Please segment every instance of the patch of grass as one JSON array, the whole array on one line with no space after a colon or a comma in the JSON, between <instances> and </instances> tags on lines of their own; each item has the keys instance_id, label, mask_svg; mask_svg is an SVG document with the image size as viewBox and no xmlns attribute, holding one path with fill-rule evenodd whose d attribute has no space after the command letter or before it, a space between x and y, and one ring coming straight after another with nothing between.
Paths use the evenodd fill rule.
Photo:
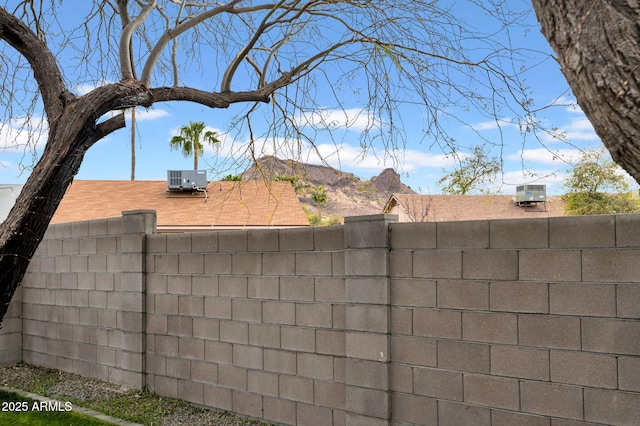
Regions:
<instances>
[{"instance_id":1,"label":"patch of grass","mask_svg":"<svg viewBox=\"0 0 640 426\"><path fill-rule=\"evenodd\" d=\"M131 390L124 390L115 385L52 369L24 364L17 364L13 366L0 367L0 384L58 400L70 401L75 406L81 406L120 419L141 424L154 426L170 420L170 424L189 424L243 426L270 425L271 424L225 412L204 409L180 400L161 397L149 391ZM10 374L1 374L3 369L13 369ZM0 425L22 423L6 423L0 418ZM73 425L86 423L70 423Z\"/></svg>"},{"instance_id":2,"label":"patch of grass","mask_svg":"<svg viewBox=\"0 0 640 426\"><path fill-rule=\"evenodd\" d=\"M109 425L109 423L71 411L44 411L38 410L39 403L29 398L24 397L16 393L0 390L0 425L7 425L49 426L72 426L76 425L99 426Z\"/></svg>"},{"instance_id":3,"label":"patch of grass","mask_svg":"<svg viewBox=\"0 0 640 426\"><path fill-rule=\"evenodd\" d=\"M84 406L111 416L132 422L148 425L154 425L159 423L164 417L184 408L184 403L178 400L169 399L160 397L150 392L144 391L140 392L132 391L104 400L91 400L83 402ZM189 409L195 412L206 411L199 408L190 406Z\"/></svg>"}]
</instances>

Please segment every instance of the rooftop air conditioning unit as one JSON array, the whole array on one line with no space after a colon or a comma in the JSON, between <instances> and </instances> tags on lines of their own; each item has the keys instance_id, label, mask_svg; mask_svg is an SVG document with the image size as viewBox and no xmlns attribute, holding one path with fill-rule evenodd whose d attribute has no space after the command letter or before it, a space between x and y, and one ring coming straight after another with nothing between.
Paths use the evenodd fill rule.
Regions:
<instances>
[{"instance_id":1,"label":"rooftop air conditioning unit","mask_svg":"<svg viewBox=\"0 0 640 426\"><path fill-rule=\"evenodd\" d=\"M205 190L207 186L206 170L167 170L167 181L168 189L172 191L192 191Z\"/></svg>"},{"instance_id":2,"label":"rooftop air conditioning unit","mask_svg":"<svg viewBox=\"0 0 640 426\"><path fill-rule=\"evenodd\" d=\"M516 191L515 202L518 206L531 204L532 203L540 203L538 202L546 203L547 198L546 193L546 185L521 185L516 187Z\"/></svg>"}]
</instances>

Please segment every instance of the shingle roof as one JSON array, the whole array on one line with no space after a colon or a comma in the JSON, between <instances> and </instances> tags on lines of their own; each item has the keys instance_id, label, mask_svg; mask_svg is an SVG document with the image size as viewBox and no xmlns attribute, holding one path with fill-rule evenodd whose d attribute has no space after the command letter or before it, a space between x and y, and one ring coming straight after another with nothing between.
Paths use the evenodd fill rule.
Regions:
<instances>
[{"instance_id":1,"label":"shingle roof","mask_svg":"<svg viewBox=\"0 0 640 426\"><path fill-rule=\"evenodd\" d=\"M534 204L526 208L515 205L512 195L433 195L393 194L385 206L383 213L395 213L400 216L399 221L437 221L487 220L494 219L528 218L564 216L564 201L556 197L547 197L546 207L542 204Z\"/></svg>"},{"instance_id":2,"label":"shingle roof","mask_svg":"<svg viewBox=\"0 0 640 426\"><path fill-rule=\"evenodd\" d=\"M224 227L275 226L308 226L309 222L297 197L290 183L257 181L241 182L209 182L206 193L177 192L168 190L166 181L103 181L75 180L65 195L51 223L68 222L121 216L123 211L134 210L156 210L158 227L203 227L220 226Z\"/></svg>"}]
</instances>

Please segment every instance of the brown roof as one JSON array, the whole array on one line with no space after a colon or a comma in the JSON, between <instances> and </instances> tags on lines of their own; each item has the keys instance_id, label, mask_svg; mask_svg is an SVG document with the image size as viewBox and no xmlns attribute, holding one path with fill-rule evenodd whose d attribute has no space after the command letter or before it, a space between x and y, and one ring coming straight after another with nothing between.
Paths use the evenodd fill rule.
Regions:
<instances>
[{"instance_id":1,"label":"brown roof","mask_svg":"<svg viewBox=\"0 0 640 426\"><path fill-rule=\"evenodd\" d=\"M428 195L406 194L393 194L385 206L383 212L398 214L400 221L450 221L504 219L515 218L530 218L564 216L564 201L556 197L548 197L545 205L541 203L531 205L527 207L516 206L513 200L514 196L506 195Z\"/></svg>"},{"instance_id":2,"label":"brown roof","mask_svg":"<svg viewBox=\"0 0 640 426\"><path fill-rule=\"evenodd\" d=\"M51 223L68 222L121 216L123 211L136 210L156 210L158 227L190 227L301 226L308 226L309 222L297 197L290 183L257 181L239 182L209 182L206 193L199 193L168 191L167 181L103 181L75 180L65 195Z\"/></svg>"}]
</instances>

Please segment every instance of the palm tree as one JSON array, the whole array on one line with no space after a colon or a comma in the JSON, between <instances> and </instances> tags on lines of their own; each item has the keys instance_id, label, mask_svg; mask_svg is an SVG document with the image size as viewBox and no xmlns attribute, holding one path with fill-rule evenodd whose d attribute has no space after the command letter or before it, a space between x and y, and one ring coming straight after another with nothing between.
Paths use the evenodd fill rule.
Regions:
<instances>
[{"instance_id":1,"label":"palm tree","mask_svg":"<svg viewBox=\"0 0 640 426\"><path fill-rule=\"evenodd\" d=\"M202 155L204 151L204 147L200 140L209 144L210 146L220 142L215 131L204 131L205 127L204 122L191 122L190 120L189 125L180 127L180 135L173 136L170 142L171 148L172 150L181 149L184 156L188 158L193 155L194 161L194 170L198 170L198 156Z\"/></svg>"},{"instance_id":2,"label":"palm tree","mask_svg":"<svg viewBox=\"0 0 640 426\"><path fill-rule=\"evenodd\" d=\"M136 115L136 108L135 106L131 108L131 181L135 181L136 152L135 149Z\"/></svg>"}]
</instances>

